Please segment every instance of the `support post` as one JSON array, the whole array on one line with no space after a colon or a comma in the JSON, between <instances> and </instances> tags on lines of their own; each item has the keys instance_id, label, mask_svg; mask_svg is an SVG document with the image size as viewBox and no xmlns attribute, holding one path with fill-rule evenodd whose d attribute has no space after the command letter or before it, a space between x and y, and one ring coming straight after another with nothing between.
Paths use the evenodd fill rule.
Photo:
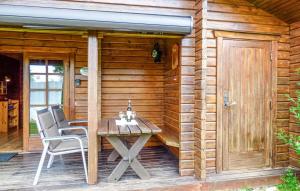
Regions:
<instances>
[{"instance_id":1,"label":"support post","mask_svg":"<svg viewBox=\"0 0 300 191\"><path fill-rule=\"evenodd\" d=\"M98 140L97 136L98 122L99 115L98 114L99 109L98 106L98 49L98 35L96 31L90 31L88 35L88 184L97 184L98 168Z\"/></svg>"}]
</instances>

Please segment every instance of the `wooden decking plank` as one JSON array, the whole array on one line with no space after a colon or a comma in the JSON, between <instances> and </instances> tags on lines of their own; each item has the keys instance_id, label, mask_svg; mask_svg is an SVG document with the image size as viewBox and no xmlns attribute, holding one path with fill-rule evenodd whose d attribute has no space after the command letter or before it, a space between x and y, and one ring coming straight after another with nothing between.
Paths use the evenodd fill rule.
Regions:
<instances>
[{"instance_id":1,"label":"wooden decking plank","mask_svg":"<svg viewBox=\"0 0 300 191\"><path fill-rule=\"evenodd\" d=\"M136 118L136 120L140 129L143 134L152 133L152 130L140 119L142 118Z\"/></svg>"},{"instance_id":2,"label":"wooden decking plank","mask_svg":"<svg viewBox=\"0 0 300 191\"><path fill-rule=\"evenodd\" d=\"M153 123L148 120L144 118L140 118L140 119L145 125L151 129L153 134L156 134L161 132L162 130Z\"/></svg>"},{"instance_id":3,"label":"wooden decking plank","mask_svg":"<svg viewBox=\"0 0 300 191\"><path fill-rule=\"evenodd\" d=\"M114 118L110 119L109 120L109 135L116 135L120 134L119 129L117 126Z\"/></svg>"},{"instance_id":4,"label":"wooden decking plank","mask_svg":"<svg viewBox=\"0 0 300 191\"><path fill-rule=\"evenodd\" d=\"M115 168L119 161L107 162L107 158L111 151L105 149L98 153L99 157L98 163L99 169L99 183L91 188L87 186L84 175L82 165L82 158L81 153L68 154L63 157L65 165L62 164L60 160L55 160L53 166L49 169L42 171L42 172L38 186L33 186L30 178L30 182L27 177L34 177L41 154L37 153L33 153L19 154L14 157L8 162L1 162L0 169L1 178L7 181L0 181L1 190L32 190L36 189L49 190L61 189L66 190L87 190L95 188L101 190L124 190L130 188L134 190L140 190L145 188L145 185L149 185L146 188L169 185L170 186L174 186L174 182L177 183L184 180L188 183L196 180L190 177L180 177L178 171L178 160L163 147L145 147L141 152L142 160L143 164L152 175L150 179L146 181L142 181L137 177L135 172L130 167L118 183L112 184L107 183L107 179L111 172ZM12 174L14 174L14 178L12 179ZM124 188L126 189L120 189L120 187Z\"/></svg>"},{"instance_id":5,"label":"wooden decking plank","mask_svg":"<svg viewBox=\"0 0 300 191\"><path fill-rule=\"evenodd\" d=\"M108 127L108 119L102 119L99 121L98 134L99 135L108 135L109 132Z\"/></svg>"}]
</instances>

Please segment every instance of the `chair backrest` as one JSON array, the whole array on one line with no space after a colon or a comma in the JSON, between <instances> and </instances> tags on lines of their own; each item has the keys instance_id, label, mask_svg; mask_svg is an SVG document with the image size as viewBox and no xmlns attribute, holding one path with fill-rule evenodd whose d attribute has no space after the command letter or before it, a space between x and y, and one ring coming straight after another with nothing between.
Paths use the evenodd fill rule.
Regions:
<instances>
[{"instance_id":1,"label":"chair backrest","mask_svg":"<svg viewBox=\"0 0 300 191\"><path fill-rule=\"evenodd\" d=\"M54 105L56 106L52 106L50 107L55 120L59 128L62 127L67 126L68 124L66 120L65 115L63 109L58 105Z\"/></svg>"},{"instance_id":2,"label":"chair backrest","mask_svg":"<svg viewBox=\"0 0 300 191\"><path fill-rule=\"evenodd\" d=\"M38 121L37 120L38 126L37 124L40 134L42 140L45 136L45 138L49 138L53 137L60 136L60 134L56 123L50 111L46 108L46 109L39 110L36 112ZM50 149L54 149L61 141L51 141L50 144Z\"/></svg>"}]
</instances>

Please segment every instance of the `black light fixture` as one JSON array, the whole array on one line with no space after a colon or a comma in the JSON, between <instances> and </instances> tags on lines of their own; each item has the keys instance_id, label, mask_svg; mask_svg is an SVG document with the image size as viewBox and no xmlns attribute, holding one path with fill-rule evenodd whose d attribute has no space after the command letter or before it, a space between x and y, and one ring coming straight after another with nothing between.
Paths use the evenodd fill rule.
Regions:
<instances>
[{"instance_id":1,"label":"black light fixture","mask_svg":"<svg viewBox=\"0 0 300 191\"><path fill-rule=\"evenodd\" d=\"M154 47L152 51L152 57L155 63L159 63L161 62L161 58L162 52L160 49L160 47L159 43L155 43Z\"/></svg>"},{"instance_id":2,"label":"black light fixture","mask_svg":"<svg viewBox=\"0 0 300 191\"><path fill-rule=\"evenodd\" d=\"M75 86L78 87L81 85L81 80L79 79L75 79Z\"/></svg>"}]
</instances>

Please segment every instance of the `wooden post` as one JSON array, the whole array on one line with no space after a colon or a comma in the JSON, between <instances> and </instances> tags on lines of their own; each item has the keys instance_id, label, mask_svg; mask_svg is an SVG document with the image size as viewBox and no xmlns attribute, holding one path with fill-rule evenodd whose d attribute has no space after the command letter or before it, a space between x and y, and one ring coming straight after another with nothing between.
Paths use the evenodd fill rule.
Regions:
<instances>
[{"instance_id":1,"label":"wooden post","mask_svg":"<svg viewBox=\"0 0 300 191\"><path fill-rule=\"evenodd\" d=\"M98 36L96 31L90 31L88 35L88 139L89 137L88 144L88 184L97 184L98 168L98 141L97 137L98 121L98 83Z\"/></svg>"}]
</instances>

